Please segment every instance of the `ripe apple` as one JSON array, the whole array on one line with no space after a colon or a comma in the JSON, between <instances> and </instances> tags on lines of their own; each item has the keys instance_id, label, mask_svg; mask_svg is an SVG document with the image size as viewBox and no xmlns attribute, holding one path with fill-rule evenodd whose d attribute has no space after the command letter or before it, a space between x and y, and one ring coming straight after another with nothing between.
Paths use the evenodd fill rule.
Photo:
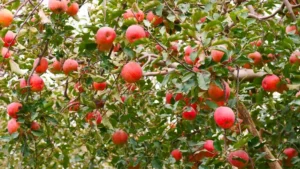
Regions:
<instances>
[{"instance_id":1,"label":"ripe apple","mask_svg":"<svg viewBox=\"0 0 300 169\"><path fill-rule=\"evenodd\" d=\"M79 7L78 3L72 3L68 8L66 12L68 15L73 16L74 16L78 13Z\"/></svg>"},{"instance_id":2,"label":"ripe apple","mask_svg":"<svg viewBox=\"0 0 300 169\"><path fill-rule=\"evenodd\" d=\"M118 130L114 132L112 136L112 140L115 145L122 145L127 143L128 138L128 134L122 130Z\"/></svg>"},{"instance_id":3,"label":"ripe apple","mask_svg":"<svg viewBox=\"0 0 300 169\"><path fill-rule=\"evenodd\" d=\"M121 75L124 80L129 83L133 83L136 82L141 79L141 78L143 74L142 68L141 67L138 63L134 62L132 62L132 61L128 63L123 67L121 71Z\"/></svg>"},{"instance_id":4,"label":"ripe apple","mask_svg":"<svg viewBox=\"0 0 300 169\"><path fill-rule=\"evenodd\" d=\"M204 23L206 21L206 17L202 17L200 20L201 23Z\"/></svg>"},{"instance_id":5,"label":"ripe apple","mask_svg":"<svg viewBox=\"0 0 300 169\"><path fill-rule=\"evenodd\" d=\"M299 34L299 33L296 26L294 25L291 25L287 26L285 30L287 34Z\"/></svg>"},{"instance_id":6,"label":"ripe apple","mask_svg":"<svg viewBox=\"0 0 300 169\"><path fill-rule=\"evenodd\" d=\"M77 82L74 86L75 91L79 92L80 93L84 92L84 89L80 82Z\"/></svg>"},{"instance_id":7,"label":"ripe apple","mask_svg":"<svg viewBox=\"0 0 300 169\"><path fill-rule=\"evenodd\" d=\"M103 27L99 29L96 34L96 43L101 45L102 44L112 44L116 37L116 33L114 29L109 27Z\"/></svg>"},{"instance_id":8,"label":"ripe apple","mask_svg":"<svg viewBox=\"0 0 300 169\"><path fill-rule=\"evenodd\" d=\"M162 52L163 50L163 49L158 43L155 47L158 52Z\"/></svg>"},{"instance_id":9,"label":"ripe apple","mask_svg":"<svg viewBox=\"0 0 300 169\"><path fill-rule=\"evenodd\" d=\"M73 98L69 103L68 105L71 105L69 107L69 111L78 111L80 108L80 102L79 101L75 101Z\"/></svg>"},{"instance_id":10,"label":"ripe apple","mask_svg":"<svg viewBox=\"0 0 300 169\"><path fill-rule=\"evenodd\" d=\"M2 47L2 49L1 53L4 59L5 58L9 58L12 54L12 53L8 48L4 47Z\"/></svg>"},{"instance_id":11,"label":"ripe apple","mask_svg":"<svg viewBox=\"0 0 300 169\"><path fill-rule=\"evenodd\" d=\"M248 154L244 151L242 150L239 150L229 153L228 158L229 163L233 166L240 168L242 168L246 166L248 164L249 158Z\"/></svg>"},{"instance_id":12,"label":"ripe apple","mask_svg":"<svg viewBox=\"0 0 300 169\"><path fill-rule=\"evenodd\" d=\"M206 141L203 146L204 149L206 150L205 155L207 157L214 157L219 153L214 149L213 140L206 140Z\"/></svg>"},{"instance_id":13,"label":"ripe apple","mask_svg":"<svg viewBox=\"0 0 300 169\"><path fill-rule=\"evenodd\" d=\"M154 25L155 26L156 26L162 23L163 22L163 18L158 16L154 15L152 11L150 11L147 15L147 17L146 17L148 21Z\"/></svg>"},{"instance_id":14,"label":"ripe apple","mask_svg":"<svg viewBox=\"0 0 300 169\"><path fill-rule=\"evenodd\" d=\"M73 71L77 71L78 67L78 62L75 60L71 59L67 59L64 63L63 66L63 70L66 75L67 75Z\"/></svg>"},{"instance_id":15,"label":"ripe apple","mask_svg":"<svg viewBox=\"0 0 300 169\"><path fill-rule=\"evenodd\" d=\"M225 91L224 93L224 89L221 88L214 83L212 83L209 85L208 94L210 98L214 101L227 101L227 100L230 96L230 88L227 82L223 81L223 85L225 85Z\"/></svg>"},{"instance_id":16,"label":"ripe apple","mask_svg":"<svg viewBox=\"0 0 300 169\"><path fill-rule=\"evenodd\" d=\"M196 110L192 107L186 107L185 106L184 111L182 114L182 118L188 120L194 120L196 118L197 114Z\"/></svg>"},{"instance_id":17,"label":"ripe apple","mask_svg":"<svg viewBox=\"0 0 300 169\"><path fill-rule=\"evenodd\" d=\"M100 112L96 111L91 112L87 113L85 118L86 122L87 122L91 125L93 125L93 120L95 120L97 125L98 125L100 124L102 120L102 116L101 116Z\"/></svg>"},{"instance_id":18,"label":"ripe apple","mask_svg":"<svg viewBox=\"0 0 300 169\"><path fill-rule=\"evenodd\" d=\"M51 11L58 14L58 13L62 13L67 11L68 9L68 1L66 0L49 0L48 2L48 6Z\"/></svg>"},{"instance_id":19,"label":"ripe apple","mask_svg":"<svg viewBox=\"0 0 300 169\"><path fill-rule=\"evenodd\" d=\"M253 46L255 46L260 47L262 44L262 40L260 38L259 40L251 42L249 43Z\"/></svg>"},{"instance_id":20,"label":"ripe apple","mask_svg":"<svg viewBox=\"0 0 300 169\"><path fill-rule=\"evenodd\" d=\"M248 54L248 57L252 59L254 61L254 65L260 65L262 62L262 55L258 52L256 50L256 52Z\"/></svg>"},{"instance_id":21,"label":"ripe apple","mask_svg":"<svg viewBox=\"0 0 300 169\"><path fill-rule=\"evenodd\" d=\"M176 94L174 99L176 100L174 101L178 101L183 99L183 94L182 93L178 93Z\"/></svg>"},{"instance_id":22,"label":"ripe apple","mask_svg":"<svg viewBox=\"0 0 300 169\"><path fill-rule=\"evenodd\" d=\"M35 92L39 92L43 90L42 89L44 88L44 82L42 78L40 78L37 74L33 74L35 75L31 76L30 81L31 91Z\"/></svg>"},{"instance_id":23,"label":"ripe apple","mask_svg":"<svg viewBox=\"0 0 300 169\"><path fill-rule=\"evenodd\" d=\"M20 80L20 85L21 93L23 94L28 90L24 88L28 87L27 86L27 83L25 79L23 78L21 79Z\"/></svg>"},{"instance_id":24,"label":"ripe apple","mask_svg":"<svg viewBox=\"0 0 300 169\"><path fill-rule=\"evenodd\" d=\"M11 13L12 12L6 9L0 9L0 25L4 27L8 27L10 24L11 26L11 24L13 20L13 14Z\"/></svg>"},{"instance_id":25,"label":"ripe apple","mask_svg":"<svg viewBox=\"0 0 300 169\"><path fill-rule=\"evenodd\" d=\"M17 118L17 114L22 108L22 104L17 102L12 102L14 103L10 103L7 107L7 112L9 116L13 118Z\"/></svg>"},{"instance_id":26,"label":"ripe apple","mask_svg":"<svg viewBox=\"0 0 300 169\"><path fill-rule=\"evenodd\" d=\"M3 39L4 43L4 47L7 47L12 46L16 43L15 36L16 36L12 31L8 31L5 35Z\"/></svg>"},{"instance_id":27,"label":"ripe apple","mask_svg":"<svg viewBox=\"0 0 300 169\"><path fill-rule=\"evenodd\" d=\"M123 103L126 101L126 96L121 96L121 99Z\"/></svg>"},{"instance_id":28,"label":"ripe apple","mask_svg":"<svg viewBox=\"0 0 300 169\"><path fill-rule=\"evenodd\" d=\"M295 64L298 63L299 65L300 61L299 56L300 58L300 52L298 51L294 51L291 55L289 59L289 61L291 64Z\"/></svg>"},{"instance_id":29,"label":"ripe apple","mask_svg":"<svg viewBox=\"0 0 300 169\"><path fill-rule=\"evenodd\" d=\"M251 64L247 63L246 63L242 66L244 67L242 68L251 69Z\"/></svg>"},{"instance_id":30,"label":"ripe apple","mask_svg":"<svg viewBox=\"0 0 300 169\"><path fill-rule=\"evenodd\" d=\"M31 130L34 130L35 131L40 129L40 126L38 122L33 121L31 124Z\"/></svg>"},{"instance_id":31,"label":"ripe apple","mask_svg":"<svg viewBox=\"0 0 300 169\"><path fill-rule=\"evenodd\" d=\"M173 96L173 94L168 92L167 94L166 92L166 98L165 96L166 102L166 104L171 104L171 100Z\"/></svg>"},{"instance_id":32,"label":"ripe apple","mask_svg":"<svg viewBox=\"0 0 300 169\"><path fill-rule=\"evenodd\" d=\"M113 51L116 52L118 52L119 51L121 47L119 43L115 44L117 45L114 45Z\"/></svg>"},{"instance_id":33,"label":"ripe apple","mask_svg":"<svg viewBox=\"0 0 300 169\"><path fill-rule=\"evenodd\" d=\"M42 59L36 58L34 62L34 67L37 66L35 70L36 72L37 73L41 73L39 74L45 73L48 68L48 62L46 58L44 57L40 58ZM39 64L37 67L38 62ZM39 61L40 59L40 63Z\"/></svg>"},{"instance_id":34,"label":"ripe apple","mask_svg":"<svg viewBox=\"0 0 300 169\"><path fill-rule=\"evenodd\" d=\"M215 110L214 115L214 119L217 125L222 128L225 129L227 129L233 126L235 121L235 115L232 109L228 107L222 106L220 107L219 107Z\"/></svg>"},{"instance_id":35,"label":"ripe apple","mask_svg":"<svg viewBox=\"0 0 300 169\"><path fill-rule=\"evenodd\" d=\"M178 149L176 149L172 151L171 154L173 158L177 161L180 161L182 157L182 154L180 150Z\"/></svg>"},{"instance_id":36,"label":"ripe apple","mask_svg":"<svg viewBox=\"0 0 300 169\"><path fill-rule=\"evenodd\" d=\"M212 50L211 52L212 60L215 62L220 62L222 59L224 55L224 52L222 51L216 50Z\"/></svg>"},{"instance_id":37,"label":"ripe apple","mask_svg":"<svg viewBox=\"0 0 300 169\"><path fill-rule=\"evenodd\" d=\"M144 15L143 11L139 10L138 12L134 12L134 14L132 9L128 9L123 15L123 17L126 21L126 19L136 18L137 23L138 22L142 22L144 19Z\"/></svg>"},{"instance_id":38,"label":"ripe apple","mask_svg":"<svg viewBox=\"0 0 300 169\"><path fill-rule=\"evenodd\" d=\"M273 74L271 75L266 75L262 81L262 86L264 90L269 92L273 92L277 91L279 83L280 83L280 78L277 76Z\"/></svg>"},{"instance_id":39,"label":"ripe apple","mask_svg":"<svg viewBox=\"0 0 300 169\"><path fill-rule=\"evenodd\" d=\"M18 129L20 125L17 121L17 119L13 118L12 119L8 121L7 127L9 134L15 133Z\"/></svg>"},{"instance_id":40,"label":"ripe apple","mask_svg":"<svg viewBox=\"0 0 300 169\"><path fill-rule=\"evenodd\" d=\"M298 154L298 153L296 149L292 148L287 148L282 152L288 157L286 158L291 159L299 155Z\"/></svg>"},{"instance_id":41,"label":"ripe apple","mask_svg":"<svg viewBox=\"0 0 300 169\"><path fill-rule=\"evenodd\" d=\"M50 69L52 73L58 73L62 71L62 65L61 61L59 61L55 59L55 60L52 64L52 68Z\"/></svg>"},{"instance_id":42,"label":"ripe apple","mask_svg":"<svg viewBox=\"0 0 300 169\"><path fill-rule=\"evenodd\" d=\"M105 90L105 89L107 85L107 83L105 82L98 82L100 83L97 82L93 82L93 86L94 90Z\"/></svg>"},{"instance_id":43,"label":"ripe apple","mask_svg":"<svg viewBox=\"0 0 300 169\"><path fill-rule=\"evenodd\" d=\"M146 37L146 34L143 28L144 27L142 27L138 25L132 25L129 27L128 28L126 32L126 39L131 43L135 42L135 41Z\"/></svg>"},{"instance_id":44,"label":"ripe apple","mask_svg":"<svg viewBox=\"0 0 300 169\"><path fill-rule=\"evenodd\" d=\"M98 44L97 46L98 50L103 52L108 51L110 51L113 46L113 43L109 43L111 44Z\"/></svg>"}]
</instances>

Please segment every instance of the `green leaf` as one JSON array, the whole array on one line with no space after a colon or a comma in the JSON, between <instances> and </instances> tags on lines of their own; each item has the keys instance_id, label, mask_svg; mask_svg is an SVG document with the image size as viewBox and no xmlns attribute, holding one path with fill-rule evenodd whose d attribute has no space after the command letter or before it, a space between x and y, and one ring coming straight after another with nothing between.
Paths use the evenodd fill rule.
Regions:
<instances>
[{"instance_id":1,"label":"green leaf","mask_svg":"<svg viewBox=\"0 0 300 169\"><path fill-rule=\"evenodd\" d=\"M32 121L36 119L37 116L38 118L39 113L35 111L32 111L31 114L31 119Z\"/></svg>"},{"instance_id":2,"label":"green leaf","mask_svg":"<svg viewBox=\"0 0 300 169\"><path fill-rule=\"evenodd\" d=\"M125 55L126 55L130 57L130 59L133 59L135 57L135 53L132 49L128 47L124 47L124 50L123 48Z\"/></svg>"},{"instance_id":3,"label":"green leaf","mask_svg":"<svg viewBox=\"0 0 300 169\"><path fill-rule=\"evenodd\" d=\"M158 169L162 169L163 168L163 164L159 157L154 157L152 161L151 160L152 167Z\"/></svg>"},{"instance_id":4,"label":"green leaf","mask_svg":"<svg viewBox=\"0 0 300 169\"><path fill-rule=\"evenodd\" d=\"M220 152L222 151L222 148L220 140L214 140L213 145L216 150Z\"/></svg>"},{"instance_id":5,"label":"green leaf","mask_svg":"<svg viewBox=\"0 0 300 169\"><path fill-rule=\"evenodd\" d=\"M35 136L39 137L43 135L44 134L43 131L39 130L31 130L32 134Z\"/></svg>"},{"instance_id":6,"label":"green leaf","mask_svg":"<svg viewBox=\"0 0 300 169\"><path fill-rule=\"evenodd\" d=\"M208 90L208 88L210 81L208 80L210 80L209 76L211 76L207 74L205 75L201 73L197 72L197 79L198 87L203 90Z\"/></svg>"}]
</instances>

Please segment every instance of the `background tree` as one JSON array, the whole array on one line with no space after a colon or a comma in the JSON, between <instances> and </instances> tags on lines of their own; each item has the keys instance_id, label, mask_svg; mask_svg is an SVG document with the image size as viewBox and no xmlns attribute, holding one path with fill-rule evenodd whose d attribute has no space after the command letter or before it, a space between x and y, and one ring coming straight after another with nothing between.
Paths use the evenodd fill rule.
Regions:
<instances>
[{"instance_id":1,"label":"background tree","mask_svg":"<svg viewBox=\"0 0 300 169\"><path fill-rule=\"evenodd\" d=\"M95 1L83 0L49 0L46 6L42 0L0 0L0 47L1 51L0 64L0 108L1 112L0 149L1 168L8 168L195 168L300 168L299 150L300 146L299 83L299 55L298 46L300 42L298 29L300 5L297 0L242 1L218 0L156 0L152 1L114 0ZM76 13L84 6L88 6L88 18L81 18Z\"/></svg>"}]
</instances>

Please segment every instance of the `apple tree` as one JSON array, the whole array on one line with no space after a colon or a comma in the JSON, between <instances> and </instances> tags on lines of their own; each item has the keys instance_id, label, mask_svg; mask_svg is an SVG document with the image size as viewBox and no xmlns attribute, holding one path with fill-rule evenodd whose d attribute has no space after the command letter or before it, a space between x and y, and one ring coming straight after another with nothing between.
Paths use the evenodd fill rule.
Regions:
<instances>
[{"instance_id":1,"label":"apple tree","mask_svg":"<svg viewBox=\"0 0 300 169\"><path fill-rule=\"evenodd\" d=\"M1 168L128 168L132 169L145 168L191 168L195 169L226 168L269 168L273 169L292 168L300 168L300 159L298 154L300 149L300 94L299 90L300 40L298 29L300 25L299 14L300 0L271 0L267 1L247 0L135 0L0 0L0 47L1 51L0 64L0 164Z\"/></svg>"}]
</instances>

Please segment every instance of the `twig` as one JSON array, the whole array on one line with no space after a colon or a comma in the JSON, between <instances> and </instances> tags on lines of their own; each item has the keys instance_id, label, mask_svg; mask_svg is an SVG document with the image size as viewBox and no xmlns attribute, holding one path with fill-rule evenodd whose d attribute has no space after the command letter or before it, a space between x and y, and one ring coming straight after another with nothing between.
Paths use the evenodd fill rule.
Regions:
<instances>
[{"instance_id":1,"label":"twig","mask_svg":"<svg viewBox=\"0 0 300 169\"><path fill-rule=\"evenodd\" d=\"M68 96L67 92L68 86L68 82L69 78L67 76L66 84L64 92L64 97L66 97L69 101L70 99Z\"/></svg>"},{"instance_id":2,"label":"twig","mask_svg":"<svg viewBox=\"0 0 300 169\"><path fill-rule=\"evenodd\" d=\"M171 68L163 71L153 72L146 72L142 75L145 76L150 76L165 75L175 71L176 70Z\"/></svg>"},{"instance_id":3,"label":"twig","mask_svg":"<svg viewBox=\"0 0 300 169\"><path fill-rule=\"evenodd\" d=\"M165 1L167 0L164 0L164 2L166 5L174 15L181 23L182 21L177 15L173 9L169 6L168 2Z\"/></svg>"},{"instance_id":4,"label":"twig","mask_svg":"<svg viewBox=\"0 0 300 169\"><path fill-rule=\"evenodd\" d=\"M239 111L238 109L239 103L239 82L240 84L239 79L239 70L240 70L239 66L236 66L237 73L236 86L236 112L237 110L236 116L237 114L236 119L238 118ZM237 121L238 123L239 131L241 134L241 127L239 122Z\"/></svg>"},{"instance_id":5,"label":"twig","mask_svg":"<svg viewBox=\"0 0 300 169\"><path fill-rule=\"evenodd\" d=\"M284 4L283 2L280 7L281 8L279 8L270 15L266 16L260 17L255 14L251 13L248 15L249 17L254 18L260 20L266 20L273 17L278 13L283 10L285 5Z\"/></svg>"},{"instance_id":6,"label":"twig","mask_svg":"<svg viewBox=\"0 0 300 169\"><path fill-rule=\"evenodd\" d=\"M293 10L291 5L289 1L287 0L283 0L284 3L288 10L291 15L291 16L294 21L296 20L296 17Z\"/></svg>"},{"instance_id":7,"label":"twig","mask_svg":"<svg viewBox=\"0 0 300 169\"><path fill-rule=\"evenodd\" d=\"M24 1L20 6L19 6L14 15L14 19L16 17L18 13L22 8L23 7L24 7L29 0Z\"/></svg>"}]
</instances>

